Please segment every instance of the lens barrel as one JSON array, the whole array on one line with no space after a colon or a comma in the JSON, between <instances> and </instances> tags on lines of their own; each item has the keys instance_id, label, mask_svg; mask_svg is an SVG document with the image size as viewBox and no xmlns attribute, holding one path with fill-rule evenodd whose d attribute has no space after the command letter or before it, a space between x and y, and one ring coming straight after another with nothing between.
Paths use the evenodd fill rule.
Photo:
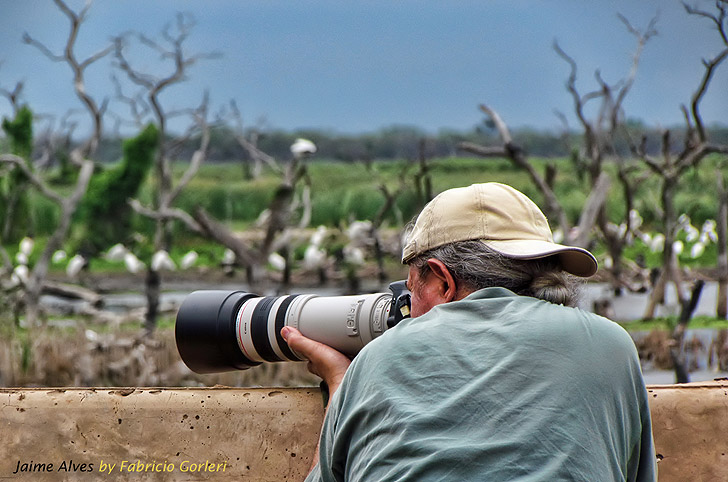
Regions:
<instances>
[{"instance_id":1,"label":"lens barrel","mask_svg":"<svg viewBox=\"0 0 728 482\"><path fill-rule=\"evenodd\" d=\"M303 335L332 347L352 357L365 345L387 329L392 303L392 293L379 293L363 295L323 297L311 294L264 297L241 291L204 290L191 293L181 305L177 316L175 335L180 356L189 368L198 373L211 373L246 369L264 362L299 361L304 359L291 350L280 334L284 325L298 328Z\"/></svg>"},{"instance_id":2,"label":"lens barrel","mask_svg":"<svg viewBox=\"0 0 728 482\"><path fill-rule=\"evenodd\" d=\"M256 297L256 295L239 291L207 290L192 292L182 304L178 312L175 328L176 344L181 357L190 369L198 373L213 373L237 369L241 370L260 364L244 356L237 343L236 330L236 313L245 300Z\"/></svg>"}]
</instances>

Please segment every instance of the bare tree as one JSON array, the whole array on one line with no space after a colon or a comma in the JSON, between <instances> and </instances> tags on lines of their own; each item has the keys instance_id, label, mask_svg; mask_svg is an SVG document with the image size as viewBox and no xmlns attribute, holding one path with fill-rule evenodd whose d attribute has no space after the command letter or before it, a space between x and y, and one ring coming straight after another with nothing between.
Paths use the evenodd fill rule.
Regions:
<instances>
[{"instance_id":1,"label":"bare tree","mask_svg":"<svg viewBox=\"0 0 728 482\"><path fill-rule=\"evenodd\" d=\"M17 114L20 106L19 104L24 84L23 82L17 82L14 88L10 90L0 87L0 95L6 98L11 105L14 113Z\"/></svg>"},{"instance_id":2,"label":"bare tree","mask_svg":"<svg viewBox=\"0 0 728 482\"><path fill-rule=\"evenodd\" d=\"M83 60L77 58L75 50L79 31L93 3L89 2L77 13L67 6L63 0L53 0L56 5L66 16L70 22L70 31L62 54L56 54L44 44L36 40L26 32L23 37L24 42L35 47L51 60L57 62L64 62L71 68L73 75L74 88L77 96L91 116L93 124L93 133L89 137L83 147L77 150L73 158L74 162L79 166L82 162L82 158L93 156L103 133L103 119L107 104L106 98L100 106L87 91L85 83L85 72L88 67L105 57L113 51L114 45L109 45Z\"/></svg>"},{"instance_id":3,"label":"bare tree","mask_svg":"<svg viewBox=\"0 0 728 482\"><path fill-rule=\"evenodd\" d=\"M718 270L718 288L716 312L717 317L725 320L728 316L728 189L726 189L724 177L720 169L716 173L718 200L717 231L717 238L718 254L717 258Z\"/></svg>"},{"instance_id":4,"label":"bare tree","mask_svg":"<svg viewBox=\"0 0 728 482\"><path fill-rule=\"evenodd\" d=\"M697 87L691 97L690 106L681 106L686 125L686 136L682 148L675 154L669 129L663 132L661 146L661 155L657 157L647 154L644 141L632 145L633 153L660 179L662 220L665 243L663 253L663 268L652 292L644 315L645 319L653 317L656 306L663 300L666 286L671 282L675 285L680 303L684 306L689 301L685 293L673 244L677 229L677 214L674 203L682 175L688 170L696 168L705 157L713 153L728 153L728 146L710 142L700 112L700 105L706 93L717 68L723 63L728 55L727 17L728 3L720 0L716 4L716 13L707 12L684 4L687 13L709 19L715 25L723 44L721 51L712 58L703 60L704 70Z\"/></svg>"},{"instance_id":5,"label":"bare tree","mask_svg":"<svg viewBox=\"0 0 728 482\"><path fill-rule=\"evenodd\" d=\"M583 148L575 154L575 164L584 168L588 174L592 186L596 185L597 178L604 173L604 160L611 159L617 168L617 179L620 184L625 207L621 215L621 220L614 223L609 220L605 207L601 206L597 214L597 223L612 261L609 270L615 293L620 294L622 286L629 286L623 275L623 252L634 231L633 221L634 197L637 188L645 178L644 174L635 176L636 166L624 157L617 147L620 136L626 136L623 107L623 103L634 84L642 52L648 41L658 33L655 27L656 17L651 20L646 28L642 31L632 26L624 16L619 14L619 18L636 40L636 45L629 73L615 84L610 84L603 79L599 69L595 73L595 78L599 86L597 90L581 95L576 87L577 71L576 61L571 57L554 41L554 51L570 65L570 74L566 86L572 98L574 111L582 129ZM596 118L590 119L586 113L586 106L593 101L599 102Z\"/></svg>"},{"instance_id":6,"label":"bare tree","mask_svg":"<svg viewBox=\"0 0 728 482\"><path fill-rule=\"evenodd\" d=\"M45 285L52 254L61 247L68 234L72 218L85 192L94 169L94 162L88 158L95 151L102 134L102 123L106 102L104 101L101 106L87 93L84 74L88 67L111 52L111 47L107 47L83 60L76 59L75 44L80 28L90 7L90 2L78 13L74 12L61 0L54 0L57 6L70 20L71 27L62 56L56 55L47 46L35 40L28 34L24 34L23 41L34 46L53 61L64 62L72 69L74 89L92 119L94 127L92 133L84 144L71 152L71 157L79 168L79 174L71 193L64 196L50 187L30 166L30 160L8 154L0 156L0 163L11 165L20 170L34 187L44 196L58 205L60 209L59 223L47 242L42 253L30 272L25 287L24 301L26 308L27 321L31 326L40 320L40 308L39 301Z\"/></svg>"},{"instance_id":7,"label":"bare tree","mask_svg":"<svg viewBox=\"0 0 728 482\"><path fill-rule=\"evenodd\" d=\"M307 227L310 221L311 206L310 195L310 179L305 161L309 154L295 154L290 161L282 165L269 156L281 178L273 197L266 210L261 214L262 226L262 238L259 244L252 244L244 241L221 222L215 219L201 206L192 213L170 207L157 210L143 208L137 201L133 203L134 208L141 213L159 220L170 220L175 219L182 222L188 229L203 236L214 240L231 250L235 255L235 264L245 269L247 273L247 279L250 284L258 282L260 277L260 268L272 252L281 251L285 254L290 254L290 245L291 241L290 228L295 226L300 229ZM284 288L290 275L290 257L286 258L286 267L282 284ZM304 182L302 200L296 196L297 185ZM302 212L297 224L292 215L301 206Z\"/></svg>"},{"instance_id":8,"label":"bare tree","mask_svg":"<svg viewBox=\"0 0 728 482\"><path fill-rule=\"evenodd\" d=\"M486 105L481 105L480 109L490 118L498 131L503 144L502 146L482 146L467 142L460 143L458 147L464 150L486 158L506 158L519 168L524 169L544 197L545 203L545 210L548 217L555 220L556 224L565 235L571 244L586 247L589 243L591 230L596 221L596 215L605 201L610 182L607 173L601 173L594 181L590 195L586 202L577 225L579 229L572 229L565 210L558 199L552 187L546 179L531 163L523 149L515 143L506 124L494 109Z\"/></svg>"},{"instance_id":9,"label":"bare tree","mask_svg":"<svg viewBox=\"0 0 728 482\"><path fill-rule=\"evenodd\" d=\"M116 37L114 41L114 52L116 66L125 73L128 79L143 90L144 98L159 129L159 143L155 165L157 183L151 212L164 213L169 210L180 193L194 176L207 155L207 149L209 145L208 98L206 93L199 108L191 112L195 120L194 126L200 133L200 145L193 155L187 170L175 187L171 165L175 148L181 145L180 139L176 144L168 142L168 123L173 113L165 109L160 97L167 89L187 79L188 70L200 60L218 57L216 53L189 54L185 52L184 45L196 23L188 14L178 13L174 25L167 25L162 32L162 43L137 32L129 32ZM167 74L160 76L145 72L133 67L131 59L127 55L126 48L133 39L157 54L166 65L172 65ZM160 273L155 270L150 263L148 267L145 282L145 289L148 303L145 325L147 330L151 332L156 325L161 287ZM169 251L172 243L171 236L171 218L163 215L154 216L156 227L153 242L154 251L164 250ZM128 102L134 116L138 119L143 118L144 111L135 110L140 103Z\"/></svg>"},{"instance_id":10,"label":"bare tree","mask_svg":"<svg viewBox=\"0 0 728 482\"><path fill-rule=\"evenodd\" d=\"M238 143L248 154L252 163L251 167L245 170L246 178L251 179L256 179L260 176L264 164L268 165L273 171L281 174L282 170L275 159L257 147L258 143L259 133L258 129L253 129L246 135L243 126L242 116L235 101L231 99L230 104L230 114L234 127L233 133L235 138Z\"/></svg>"}]
</instances>

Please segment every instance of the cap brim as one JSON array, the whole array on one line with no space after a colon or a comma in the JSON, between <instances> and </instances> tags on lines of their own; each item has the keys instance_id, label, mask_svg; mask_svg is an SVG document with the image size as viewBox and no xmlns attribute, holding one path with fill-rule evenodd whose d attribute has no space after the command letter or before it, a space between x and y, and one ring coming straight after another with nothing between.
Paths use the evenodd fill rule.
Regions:
<instances>
[{"instance_id":1,"label":"cap brim","mask_svg":"<svg viewBox=\"0 0 728 482\"><path fill-rule=\"evenodd\" d=\"M542 240L480 240L487 246L509 257L516 259L537 259L554 255L558 255L563 269L571 274L582 277L589 277L597 273L598 265L596 258L588 251L582 248L562 245Z\"/></svg>"}]
</instances>

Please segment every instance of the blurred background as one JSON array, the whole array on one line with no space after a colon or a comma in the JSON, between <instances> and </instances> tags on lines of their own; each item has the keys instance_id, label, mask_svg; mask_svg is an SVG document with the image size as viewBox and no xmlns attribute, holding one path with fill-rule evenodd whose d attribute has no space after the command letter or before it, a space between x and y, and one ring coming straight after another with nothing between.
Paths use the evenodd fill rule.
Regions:
<instances>
[{"instance_id":1,"label":"blurred background","mask_svg":"<svg viewBox=\"0 0 728 482\"><path fill-rule=\"evenodd\" d=\"M434 195L450 187L493 181L509 183L534 199L546 212L557 240L591 249L600 259L600 271L585 287L580 306L621 323L634 337L649 384L707 380L728 374L727 310L728 284L726 164L728 152L728 66L728 5L725 1L663 2L411 1L366 3L267 1L232 2L31 0L5 3L0 24L0 263L0 386L54 386L305 385L317 383L300 363L267 364L239 373L198 376L182 365L173 340L174 319L182 299L194 289L240 289L263 295L308 292L332 295L381 291L407 273L399 262L404 227Z\"/></svg>"}]
</instances>

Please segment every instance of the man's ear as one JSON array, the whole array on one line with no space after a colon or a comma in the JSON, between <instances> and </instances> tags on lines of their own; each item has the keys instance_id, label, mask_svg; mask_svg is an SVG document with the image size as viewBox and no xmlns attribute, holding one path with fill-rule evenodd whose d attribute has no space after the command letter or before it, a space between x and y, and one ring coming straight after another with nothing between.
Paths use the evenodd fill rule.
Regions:
<instances>
[{"instance_id":1,"label":"man's ear","mask_svg":"<svg viewBox=\"0 0 728 482\"><path fill-rule=\"evenodd\" d=\"M428 267L432 275L436 277L440 285L440 294L445 302L456 300L457 292L457 287L454 278L444 263L436 258L431 258L427 260Z\"/></svg>"}]
</instances>

